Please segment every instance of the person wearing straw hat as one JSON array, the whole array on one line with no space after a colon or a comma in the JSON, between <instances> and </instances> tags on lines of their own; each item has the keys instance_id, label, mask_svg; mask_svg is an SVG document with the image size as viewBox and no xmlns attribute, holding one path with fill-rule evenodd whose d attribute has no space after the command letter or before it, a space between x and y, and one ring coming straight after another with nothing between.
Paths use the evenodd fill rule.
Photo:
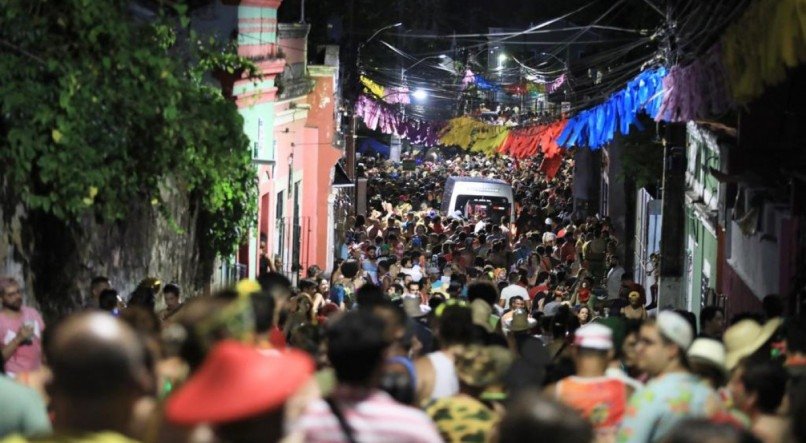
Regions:
<instances>
[{"instance_id":1,"label":"person wearing straw hat","mask_svg":"<svg viewBox=\"0 0 806 443\"><path fill-rule=\"evenodd\" d=\"M575 333L573 352L576 375L566 377L555 384L546 388L547 394L572 407L588 420L595 430L597 441L613 441L626 409L627 401L632 392L632 388L618 378L607 376L606 372L613 354L613 334L610 328L602 324L592 323L579 328Z\"/></svg>"},{"instance_id":2,"label":"person wearing straw hat","mask_svg":"<svg viewBox=\"0 0 806 443\"><path fill-rule=\"evenodd\" d=\"M747 365L747 360L767 343L782 323L782 319L774 318L762 325L751 319L744 319L734 324L725 331L723 338L726 351L725 363L726 369L729 373L728 382L725 388L719 391L722 403L730 415L745 426L750 426L751 421L741 408L745 394L741 380Z\"/></svg>"},{"instance_id":3,"label":"person wearing straw hat","mask_svg":"<svg viewBox=\"0 0 806 443\"><path fill-rule=\"evenodd\" d=\"M501 317L501 321L504 326L503 331L506 333L508 330L506 324L512 320L512 317L517 310L526 310L526 303L522 296L513 296L509 301L509 307Z\"/></svg>"},{"instance_id":4,"label":"person wearing straw hat","mask_svg":"<svg viewBox=\"0 0 806 443\"><path fill-rule=\"evenodd\" d=\"M780 362L775 362L768 359L747 358L740 361L734 369L731 381L728 386L732 394L731 400L733 408L730 412L732 417L742 416L746 421L740 422L763 442L779 442L788 441L785 437L789 424L787 419L779 410L783 401L789 379L789 375Z\"/></svg>"},{"instance_id":5,"label":"person wearing straw hat","mask_svg":"<svg viewBox=\"0 0 806 443\"><path fill-rule=\"evenodd\" d=\"M726 366L728 370L732 370L736 367L740 360L751 355L757 351L772 337L784 321L779 317L768 321L762 326L752 319L741 320L727 329L723 337L723 341L726 349Z\"/></svg>"},{"instance_id":6,"label":"person wearing straw hat","mask_svg":"<svg viewBox=\"0 0 806 443\"><path fill-rule=\"evenodd\" d=\"M727 370L725 364L726 355L724 346L720 341L707 338L696 338L686 353L691 371L709 383L713 389L718 389L723 386L726 380Z\"/></svg>"},{"instance_id":7,"label":"person wearing straw hat","mask_svg":"<svg viewBox=\"0 0 806 443\"><path fill-rule=\"evenodd\" d=\"M750 419L745 413L735 406L729 387L724 387L728 373L725 363L726 358L724 345L720 341L707 338L697 338L690 347L687 353L690 370L695 374L699 376L710 385L713 389L717 390L723 410L714 418L747 430L751 424Z\"/></svg>"},{"instance_id":8,"label":"person wearing straw hat","mask_svg":"<svg viewBox=\"0 0 806 443\"><path fill-rule=\"evenodd\" d=\"M503 328L508 331L514 334L527 332L537 326L537 320L531 318L526 310L522 309L518 309L514 311L513 310L511 318L503 322Z\"/></svg>"},{"instance_id":9,"label":"person wearing straw hat","mask_svg":"<svg viewBox=\"0 0 806 443\"><path fill-rule=\"evenodd\" d=\"M427 305L421 304L421 301L419 297L405 296L402 299L402 305L407 315L413 319L418 319L426 316L432 309Z\"/></svg>"},{"instance_id":10,"label":"person wearing straw hat","mask_svg":"<svg viewBox=\"0 0 806 443\"><path fill-rule=\"evenodd\" d=\"M644 388L639 390L631 397L617 437L619 442L661 442L679 422L687 418L704 417L711 417L719 411L721 405L713 389L695 375L690 373L687 368L686 352L693 340L693 329L685 318L672 311L662 311L656 319L645 322L640 329L637 351L639 368L649 374L652 379Z\"/></svg>"}]
</instances>

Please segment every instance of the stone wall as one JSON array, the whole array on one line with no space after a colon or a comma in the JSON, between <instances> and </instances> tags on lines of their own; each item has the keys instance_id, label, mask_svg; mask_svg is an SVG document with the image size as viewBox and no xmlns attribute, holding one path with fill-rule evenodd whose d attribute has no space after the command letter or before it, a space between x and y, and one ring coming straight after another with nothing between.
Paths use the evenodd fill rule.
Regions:
<instances>
[{"instance_id":1,"label":"stone wall","mask_svg":"<svg viewBox=\"0 0 806 443\"><path fill-rule=\"evenodd\" d=\"M209 281L212 265L203 265L198 258L200 254L196 233L197 212L190 203L187 193L181 192L172 184L165 184L162 191L164 207L153 206L148 202L132 202L130 214L123 220L113 223L101 223L92 216L85 217L79 226L69 226L51 216L40 213L27 213L19 205L12 215L7 208L0 208L0 271L23 282L28 304L39 307L48 319L54 319L79 308L89 292L90 279L97 275L107 276L114 287L126 298L144 277L156 277L165 282L173 281L178 283L186 296L202 293Z\"/></svg>"}]
</instances>

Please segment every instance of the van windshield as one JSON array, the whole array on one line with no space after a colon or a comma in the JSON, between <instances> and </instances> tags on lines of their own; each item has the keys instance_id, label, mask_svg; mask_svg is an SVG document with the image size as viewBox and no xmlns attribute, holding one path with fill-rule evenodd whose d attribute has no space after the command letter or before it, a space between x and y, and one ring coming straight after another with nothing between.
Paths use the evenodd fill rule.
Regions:
<instances>
[{"instance_id":1,"label":"van windshield","mask_svg":"<svg viewBox=\"0 0 806 443\"><path fill-rule=\"evenodd\" d=\"M461 211L464 217L471 220L477 217L484 219L489 218L495 223L499 223L502 217L509 214L510 206L508 199L504 197L461 195L456 197L456 203L453 209Z\"/></svg>"}]
</instances>

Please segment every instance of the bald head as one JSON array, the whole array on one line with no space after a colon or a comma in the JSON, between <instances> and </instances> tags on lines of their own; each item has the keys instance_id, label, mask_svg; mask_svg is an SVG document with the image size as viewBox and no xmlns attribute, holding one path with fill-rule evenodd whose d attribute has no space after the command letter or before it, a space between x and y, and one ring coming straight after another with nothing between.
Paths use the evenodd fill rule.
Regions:
<instances>
[{"instance_id":1,"label":"bald head","mask_svg":"<svg viewBox=\"0 0 806 443\"><path fill-rule=\"evenodd\" d=\"M571 409L554 401L543 398L537 391L527 390L519 394L499 425L499 443L519 442L534 439L534 435L553 435L552 441L560 443L587 443L593 440L593 431L589 423Z\"/></svg>"},{"instance_id":2,"label":"bald head","mask_svg":"<svg viewBox=\"0 0 806 443\"><path fill-rule=\"evenodd\" d=\"M76 315L68 318L54 329L53 334L45 349L47 360L53 374L52 390L69 398L90 400L105 398L112 398L116 395L134 394L144 388L147 378L146 351L142 341L130 327L117 319L105 313L91 312Z\"/></svg>"}]
</instances>

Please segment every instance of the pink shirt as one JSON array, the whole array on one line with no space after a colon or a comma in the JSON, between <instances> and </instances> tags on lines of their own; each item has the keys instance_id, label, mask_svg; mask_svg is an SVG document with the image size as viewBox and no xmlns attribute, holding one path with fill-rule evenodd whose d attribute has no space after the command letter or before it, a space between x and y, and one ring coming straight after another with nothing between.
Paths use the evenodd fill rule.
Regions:
<instances>
[{"instance_id":1,"label":"pink shirt","mask_svg":"<svg viewBox=\"0 0 806 443\"><path fill-rule=\"evenodd\" d=\"M35 371L40 368L41 358L41 339L45 326L40 314L34 309L29 307L23 306L21 310L21 315L17 317L11 316L4 310L0 310L0 342L4 347L16 337L18 330L22 327L24 323L29 321L34 323L34 334L30 343L20 345L5 363L5 369L8 374L12 375Z\"/></svg>"},{"instance_id":2,"label":"pink shirt","mask_svg":"<svg viewBox=\"0 0 806 443\"><path fill-rule=\"evenodd\" d=\"M397 403L387 393L377 390L363 390L341 386L336 388L333 397L353 432L354 440L361 442L394 443L438 443L442 440L434 424L428 416L420 410ZM348 441L337 419L327 403L322 399L310 402L294 427L300 433L306 442L321 443L344 443Z\"/></svg>"}]
</instances>

